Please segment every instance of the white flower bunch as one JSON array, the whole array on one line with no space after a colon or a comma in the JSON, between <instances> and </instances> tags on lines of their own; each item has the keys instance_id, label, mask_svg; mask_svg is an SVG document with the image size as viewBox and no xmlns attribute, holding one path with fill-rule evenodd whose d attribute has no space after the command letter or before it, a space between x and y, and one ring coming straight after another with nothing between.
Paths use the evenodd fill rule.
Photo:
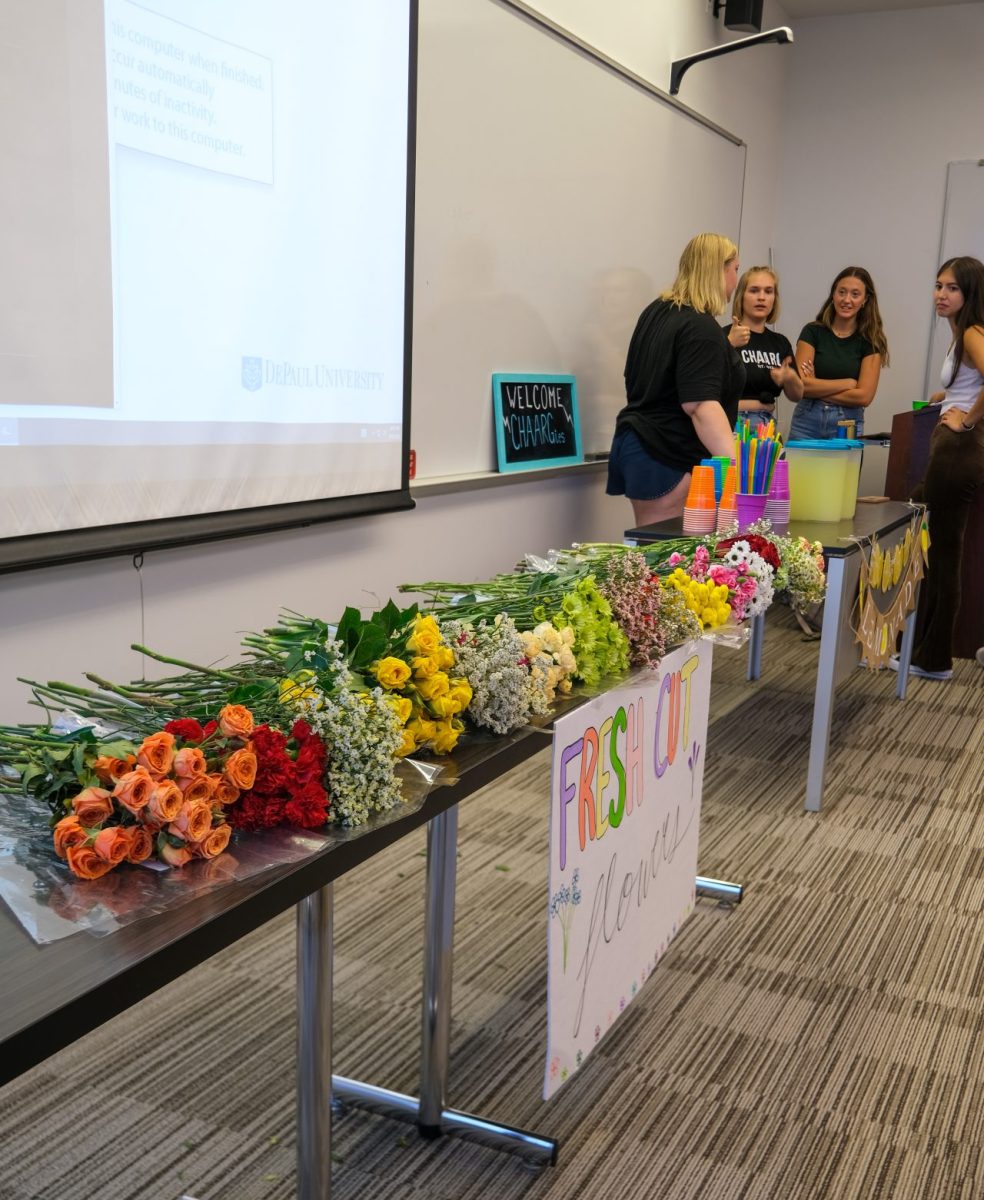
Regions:
<instances>
[{"instance_id":1,"label":"white flower bunch","mask_svg":"<svg viewBox=\"0 0 984 1200\"><path fill-rule=\"evenodd\" d=\"M551 622L544 621L532 630L520 634L529 664L532 686L536 695L530 705L535 713L545 713L558 693L564 694L570 691L577 664L572 648L575 640L575 632L571 625L559 631Z\"/></svg>"},{"instance_id":2,"label":"white flower bunch","mask_svg":"<svg viewBox=\"0 0 984 1200\"><path fill-rule=\"evenodd\" d=\"M323 707L309 714L308 719L324 740L328 749L327 782L333 820L347 826L363 825L372 813L389 810L403 799L396 771L398 760L395 756L403 741L402 727L398 716L380 687L366 693L343 690L336 696L325 699Z\"/></svg>"},{"instance_id":3,"label":"white flower bunch","mask_svg":"<svg viewBox=\"0 0 984 1200\"><path fill-rule=\"evenodd\" d=\"M454 673L465 676L474 693L465 714L475 725L499 734L505 734L525 724L529 718L531 707L531 673L526 664L527 657L523 642L513 620L505 614L499 614L492 623L482 620L476 624L455 620L441 621L441 630L455 657Z\"/></svg>"}]
</instances>

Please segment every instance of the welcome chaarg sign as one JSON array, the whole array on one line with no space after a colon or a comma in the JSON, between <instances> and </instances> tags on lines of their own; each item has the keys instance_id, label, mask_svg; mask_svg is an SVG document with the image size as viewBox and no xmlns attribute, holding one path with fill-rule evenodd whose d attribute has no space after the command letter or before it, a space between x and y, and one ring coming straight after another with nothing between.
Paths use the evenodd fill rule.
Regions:
<instances>
[{"instance_id":1,"label":"welcome chaarg sign","mask_svg":"<svg viewBox=\"0 0 984 1200\"><path fill-rule=\"evenodd\" d=\"M657 671L640 674L632 683L603 694L555 723L552 773L548 945L548 1045L543 1098L549 1099L578 1069L642 987L694 906L703 767L710 697L711 645L701 640L667 654Z\"/></svg>"},{"instance_id":2,"label":"welcome chaarg sign","mask_svg":"<svg viewBox=\"0 0 984 1200\"><path fill-rule=\"evenodd\" d=\"M527 470L580 463L583 459L575 376L566 375L521 374L494 373L492 377L494 417L498 468L500 472Z\"/></svg>"}]
</instances>

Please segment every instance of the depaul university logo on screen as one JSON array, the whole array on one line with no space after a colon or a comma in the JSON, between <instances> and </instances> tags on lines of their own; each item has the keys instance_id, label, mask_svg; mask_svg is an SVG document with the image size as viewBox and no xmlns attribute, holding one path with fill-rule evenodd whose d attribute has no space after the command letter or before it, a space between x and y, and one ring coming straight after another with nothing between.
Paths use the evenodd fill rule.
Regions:
<instances>
[{"instance_id":1,"label":"depaul university logo on screen","mask_svg":"<svg viewBox=\"0 0 984 1200\"><path fill-rule=\"evenodd\" d=\"M379 391L383 389L384 372L348 367L329 366L323 363L296 364L287 360L277 360L254 356L241 356L241 384L244 389L253 392L257 391L266 384L277 387L336 390L360 390Z\"/></svg>"},{"instance_id":2,"label":"depaul university logo on screen","mask_svg":"<svg viewBox=\"0 0 984 1200\"><path fill-rule=\"evenodd\" d=\"M260 357L242 356L241 379L243 388L250 391L258 391L263 384L263 359Z\"/></svg>"}]
</instances>

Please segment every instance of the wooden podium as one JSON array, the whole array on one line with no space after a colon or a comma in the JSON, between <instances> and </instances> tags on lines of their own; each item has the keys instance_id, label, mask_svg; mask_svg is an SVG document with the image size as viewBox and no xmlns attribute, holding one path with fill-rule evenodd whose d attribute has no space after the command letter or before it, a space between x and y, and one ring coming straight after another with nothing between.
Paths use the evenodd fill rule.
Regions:
<instances>
[{"instance_id":1,"label":"wooden podium","mask_svg":"<svg viewBox=\"0 0 984 1200\"><path fill-rule=\"evenodd\" d=\"M964 546L961 585L962 604L955 629L953 654L961 658L973 658L978 648L984 645L984 487L980 487L970 511ZM913 489L922 478L928 461L930 437L939 419L939 409L935 407L921 411L897 413L893 418L885 492L893 500L909 500Z\"/></svg>"}]
</instances>

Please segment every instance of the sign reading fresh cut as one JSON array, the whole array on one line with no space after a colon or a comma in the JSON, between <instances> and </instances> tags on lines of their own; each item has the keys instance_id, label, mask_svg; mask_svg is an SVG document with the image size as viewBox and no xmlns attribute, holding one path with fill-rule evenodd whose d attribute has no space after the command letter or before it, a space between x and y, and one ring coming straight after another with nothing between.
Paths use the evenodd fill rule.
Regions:
<instances>
[{"instance_id":1,"label":"sign reading fresh cut","mask_svg":"<svg viewBox=\"0 0 984 1200\"><path fill-rule=\"evenodd\" d=\"M544 1096L547 1100L571 1077L637 994L694 906L702 780L710 695L711 645L701 640L667 654L656 671L639 674L631 684L605 693L555 723L551 799L550 892L548 931L548 1041Z\"/></svg>"}]
</instances>

